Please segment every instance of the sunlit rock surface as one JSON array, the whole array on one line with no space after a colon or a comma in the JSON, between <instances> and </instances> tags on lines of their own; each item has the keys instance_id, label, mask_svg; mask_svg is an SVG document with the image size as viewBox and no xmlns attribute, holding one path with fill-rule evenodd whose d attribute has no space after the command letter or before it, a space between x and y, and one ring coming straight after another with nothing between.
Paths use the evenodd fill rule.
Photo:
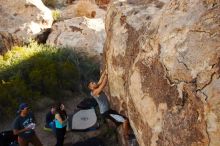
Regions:
<instances>
[{"instance_id":1,"label":"sunlit rock surface","mask_svg":"<svg viewBox=\"0 0 220 146\"><path fill-rule=\"evenodd\" d=\"M52 24L53 20L52 16L52 12L43 4L41 0L0 0L0 32L3 32L8 33L14 37L10 37L12 38L16 38L22 41L29 41L27 40L41 31L46 28L50 28ZM12 39L12 42L6 42L8 43L12 43L16 41ZM5 49L9 49L11 48L7 48Z\"/></svg>"},{"instance_id":2,"label":"sunlit rock surface","mask_svg":"<svg viewBox=\"0 0 220 146\"><path fill-rule=\"evenodd\" d=\"M157 0L153 1L143 0L133 1L135 0L120 0L112 4L109 9L106 18L106 26L107 38L105 46L105 59L107 64L108 74L108 85L112 108L125 115L129 118L130 122L138 141L141 146L220 146L220 81L219 77L220 57L220 1L218 0Z\"/></svg>"},{"instance_id":3,"label":"sunlit rock surface","mask_svg":"<svg viewBox=\"0 0 220 146\"><path fill-rule=\"evenodd\" d=\"M62 19L70 19L76 17L80 17L78 16L77 15L77 7L81 7L78 5L77 5L79 1L74 1L71 5L67 5L61 12L61 15ZM95 11L95 17L93 18L103 18L103 20L106 13L106 11L102 9L101 9L97 6L95 2L87 2L89 3L84 3L88 5L80 4L84 7L81 8L82 11L86 11L90 13L92 12L90 11Z\"/></svg>"},{"instance_id":4,"label":"sunlit rock surface","mask_svg":"<svg viewBox=\"0 0 220 146\"><path fill-rule=\"evenodd\" d=\"M42 29L51 27L53 21L52 14L51 10L50 10L43 4L41 0L27 0L27 2L24 0L16 0L10 1L12 0L3 0L5 1L0 1L0 27L0 31L7 31L10 33L12 33L25 38L29 36L40 32Z\"/></svg>"},{"instance_id":5,"label":"sunlit rock surface","mask_svg":"<svg viewBox=\"0 0 220 146\"><path fill-rule=\"evenodd\" d=\"M55 46L62 47L71 48L78 52L88 56L91 57L97 56L98 58L96 59L100 60L100 53L102 53L105 38L105 34L103 18L95 18L91 19L84 17L78 17L70 19L60 22L59 22L53 25L51 34L50 34L46 43Z\"/></svg>"}]
</instances>

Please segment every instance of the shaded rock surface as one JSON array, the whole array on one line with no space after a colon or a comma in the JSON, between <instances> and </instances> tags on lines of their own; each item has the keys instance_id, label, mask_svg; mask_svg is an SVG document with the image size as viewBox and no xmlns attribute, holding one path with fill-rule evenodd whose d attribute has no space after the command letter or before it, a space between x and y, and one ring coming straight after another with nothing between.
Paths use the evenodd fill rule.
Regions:
<instances>
[{"instance_id":1,"label":"shaded rock surface","mask_svg":"<svg viewBox=\"0 0 220 146\"><path fill-rule=\"evenodd\" d=\"M18 37L14 36L11 34L7 32L1 32L0 30L0 55L1 55L5 53L13 47L13 46L18 45L18 46L23 44L23 43Z\"/></svg>"},{"instance_id":2,"label":"shaded rock surface","mask_svg":"<svg viewBox=\"0 0 220 146\"><path fill-rule=\"evenodd\" d=\"M154 0L156 1L145 0L135 1L129 0L125 2L115 1L108 10L106 18L106 27L107 37L104 54L108 72L108 93L110 97L112 107L129 118L130 122L138 141L141 146L220 146L220 109L220 100L219 96L220 92L219 66L220 48L220 0L195 0L191 1L183 0Z\"/></svg>"}]
</instances>

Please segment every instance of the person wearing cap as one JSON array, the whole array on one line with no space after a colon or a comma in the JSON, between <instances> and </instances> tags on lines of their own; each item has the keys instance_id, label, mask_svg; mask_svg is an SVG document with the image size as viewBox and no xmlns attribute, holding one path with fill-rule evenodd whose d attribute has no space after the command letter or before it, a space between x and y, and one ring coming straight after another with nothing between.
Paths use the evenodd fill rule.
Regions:
<instances>
[{"instance_id":1,"label":"person wearing cap","mask_svg":"<svg viewBox=\"0 0 220 146\"><path fill-rule=\"evenodd\" d=\"M35 119L32 113L29 112L29 108L27 104L25 103L21 103L19 107L19 115L15 118L13 126L13 131L15 135L18 135L18 140L19 146L28 146L29 144L30 143L35 146L42 146L42 144L36 134L34 130L35 128Z\"/></svg>"}]
</instances>

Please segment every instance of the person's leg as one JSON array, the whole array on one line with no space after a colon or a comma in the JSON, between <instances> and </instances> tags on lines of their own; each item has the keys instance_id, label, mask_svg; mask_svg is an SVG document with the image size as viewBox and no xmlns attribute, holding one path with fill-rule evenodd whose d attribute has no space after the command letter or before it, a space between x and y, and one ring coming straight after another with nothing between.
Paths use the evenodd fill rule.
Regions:
<instances>
[{"instance_id":1,"label":"person's leg","mask_svg":"<svg viewBox=\"0 0 220 146\"><path fill-rule=\"evenodd\" d=\"M61 136L60 128L56 128L56 139L57 141L55 146L60 146L60 142L61 144L60 139L60 134Z\"/></svg>"},{"instance_id":2,"label":"person's leg","mask_svg":"<svg viewBox=\"0 0 220 146\"><path fill-rule=\"evenodd\" d=\"M18 136L18 140L19 146L28 146L28 142L25 140L19 137Z\"/></svg>"},{"instance_id":3,"label":"person's leg","mask_svg":"<svg viewBox=\"0 0 220 146\"><path fill-rule=\"evenodd\" d=\"M49 123L50 128L51 128L53 133L56 134L56 129L55 122L53 121Z\"/></svg>"},{"instance_id":4,"label":"person's leg","mask_svg":"<svg viewBox=\"0 0 220 146\"><path fill-rule=\"evenodd\" d=\"M128 139L129 135L129 122L127 118L124 123L123 121L122 127L123 125L123 133L125 138Z\"/></svg>"},{"instance_id":5,"label":"person's leg","mask_svg":"<svg viewBox=\"0 0 220 146\"><path fill-rule=\"evenodd\" d=\"M63 135L65 136L67 130L67 126L66 125L63 129Z\"/></svg>"},{"instance_id":6,"label":"person's leg","mask_svg":"<svg viewBox=\"0 0 220 146\"><path fill-rule=\"evenodd\" d=\"M64 142L64 140L66 132L66 127L63 127L62 130L62 136L60 137L61 139L60 138L62 145L63 146Z\"/></svg>"},{"instance_id":7,"label":"person's leg","mask_svg":"<svg viewBox=\"0 0 220 146\"><path fill-rule=\"evenodd\" d=\"M56 128L56 135L57 141L56 146L63 146L64 138L65 133L63 128Z\"/></svg>"},{"instance_id":8,"label":"person's leg","mask_svg":"<svg viewBox=\"0 0 220 146\"><path fill-rule=\"evenodd\" d=\"M30 143L35 146L43 146L36 134L32 136L30 140Z\"/></svg>"},{"instance_id":9,"label":"person's leg","mask_svg":"<svg viewBox=\"0 0 220 146\"><path fill-rule=\"evenodd\" d=\"M50 126L48 127L52 129L53 127L53 121L48 124Z\"/></svg>"}]
</instances>

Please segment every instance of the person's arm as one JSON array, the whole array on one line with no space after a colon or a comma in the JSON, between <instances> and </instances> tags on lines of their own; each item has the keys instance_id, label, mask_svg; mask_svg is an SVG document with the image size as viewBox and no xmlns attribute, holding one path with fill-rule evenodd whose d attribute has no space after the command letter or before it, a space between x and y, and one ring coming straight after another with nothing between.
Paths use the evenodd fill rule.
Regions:
<instances>
[{"instance_id":1,"label":"person's arm","mask_svg":"<svg viewBox=\"0 0 220 146\"><path fill-rule=\"evenodd\" d=\"M129 122L127 118L123 123L123 127L124 133L123 131L124 134L124 136L127 140L129 136Z\"/></svg>"},{"instance_id":2,"label":"person's arm","mask_svg":"<svg viewBox=\"0 0 220 146\"><path fill-rule=\"evenodd\" d=\"M104 70L97 84L98 86L103 82L104 78L107 74L107 70Z\"/></svg>"},{"instance_id":3,"label":"person's arm","mask_svg":"<svg viewBox=\"0 0 220 146\"><path fill-rule=\"evenodd\" d=\"M20 130L16 129L13 129L14 136L15 135L17 135L23 132L30 130L30 128L25 128Z\"/></svg>"},{"instance_id":4,"label":"person's arm","mask_svg":"<svg viewBox=\"0 0 220 146\"><path fill-rule=\"evenodd\" d=\"M61 114L56 114L55 117L61 124L65 124L67 122L67 118L66 120L62 120L62 119L60 115Z\"/></svg>"},{"instance_id":5,"label":"person's arm","mask_svg":"<svg viewBox=\"0 0 220 146\"><path fill-rule=\"evenodd\" d=\"M102 91L105 86L107 82L108 77L107 74L105 74L103 80L99 86L97 87L99 88L97 88L91 93L95 96L99 95L101 91Z\"/></svg>"},{"instance_id":6,"label":"person's arm","mask_svg":"<svg viewBox=\"0 0 220 146\"><path fill-rule=\"evenodd\" d=\"M32 111L30 114L30 116L32 116L33 121L36 125L37 122L34 114L33 113Z\"/></svg>"},{"instance_id":7,"label":"person's arm","mask_svg":"<svg viewBox=\"0 0 220 146\"><path fill-rule=\"evenodd\" d=\"M13 125L13 133L14 133L14 135L17 135L21 133L30 130L30 128L23 128L23 129L21 129L19 128L20 126L19 126L19 122L18 119L17 119L14 121L14 125ZM19 129L20 129L20 130Z\"/></svg>"}]
</instances>

